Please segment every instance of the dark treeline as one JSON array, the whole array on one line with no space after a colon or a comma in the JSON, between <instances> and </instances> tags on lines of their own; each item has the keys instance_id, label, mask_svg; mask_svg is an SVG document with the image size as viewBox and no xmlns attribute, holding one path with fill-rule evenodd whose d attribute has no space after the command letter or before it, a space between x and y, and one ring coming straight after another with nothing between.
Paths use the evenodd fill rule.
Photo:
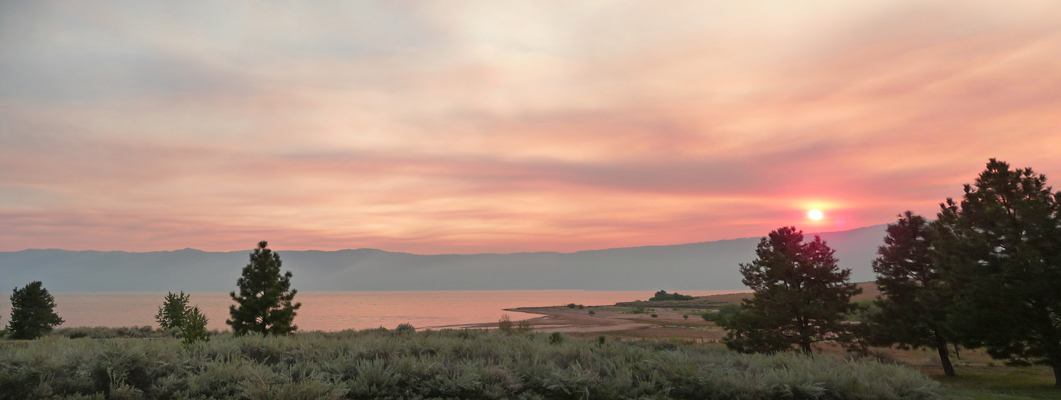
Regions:
<instances>
[{"instance_id":1,"label":"dark treeline","mask_svg":"<svg viewBox=\"0 0 1061 400\"><path fill-rule=\"evenodd\" d=\"M832 341L859 352L871 345L936 349L946 375L956 375L950 360L950 346L983 347L993 358L1006 360L1011 365L1043 364L1053 368L1056 386L1061 387L1061 193L1045 185L1047 179L1030 168L1016 169L992 158L973 184L965 185L961 200L945 199L934 222L908 211L890 226L873 266L881 294L869 311L849 302L861 290L849 282L850 271L838 268L832 250L818 237L806 243L801 232L791 227L780 228L762 239L756 251L757 259L740 267L744 283L755 291L753 298L744 300L740 311L717 322L727 330L726 346L742 352L774 352L793 349L811 352L813 342ZM847 322L856 313L864 314L863 323Z\"/></svg>"}]
</instances>

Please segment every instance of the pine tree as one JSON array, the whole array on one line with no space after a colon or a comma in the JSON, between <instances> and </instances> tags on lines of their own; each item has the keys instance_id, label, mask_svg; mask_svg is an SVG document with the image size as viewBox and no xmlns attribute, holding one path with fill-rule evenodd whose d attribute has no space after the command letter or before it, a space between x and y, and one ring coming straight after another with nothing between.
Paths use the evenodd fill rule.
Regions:
<instances>
[{"instance_id":1,"label":"pine tree","mask_svg":"<svg viewBox=\"0 0 1061 400\"><path fill-rule=\"evenodd\" d=\"M946 320L951 306L951 294L943 278L943 273L933 260L933 249L930 225L924 218L907 210L894 224L888 225L884 245L878 249L879 257L873 261L873 270L877 274L876 283L882 294L874 301L880 311L870 316L871 343L881 345L899 344L901 348L932 348L937 350L946 376L954 376L955 372L950 360L948 343L953 343L954 334Z\"/></svg>"},{"instance_id":2,"label":"pine tree","mask_svg":"<svg viewBox=\"0 0 1061 400\"><path fill-rule=\"evenodd\" d=\"M744 284L755 290L753 298L743 300L741 312L725 320L717 321L728 331L724 341L729 348L744 352L774 352L796 348L807 353L811 352L813 343L828 341L850 344L854 338L850 328L843 321L846 315L858 309L849 299L862 291L857 286L848 282L851 270L839 269L833 252L820 237L805 243L802 232L793 227L782 227L761 240L756 249L757 260L740 266Z\"/></svg>"},{"instance_id":3,"label":"pine tree","mask_svg":"<svg viewBox=\"0 0 1061 400\"><path fill-rule=\"evenodd\" d=\"M1007 360L1012 364L1036 363L1052 366L1055 376L1055 385L1061 387L1061 263L1061 194L1046 186L1046 176L1035 174L1031 168L1011 170L1007 163L991 159L973 185L965 185L963 198L960 204L951 199L942 205L938 226L937 260L945 269L957 295L953 317L955 324L971 346L984 346L992 357Z\"/></svg>"},{"instance_id":4,"label":"pine tree","mask_svg":"<svg viewBox=\"0 0 1061 400\"><path fill-rule=\"evenodd\" d=\"M10 298L12 306L11 315L7 331L11 339L35 339L49 333L53 328L65 322L53 311L56 304L53 297L42 285L41 281L34 281L20 289L15 288Z\"/></svg>"},{"instance_id":5,"label":"pine tree","mask_svg":"<svg viewBox=\"0 0 1061 400\"><path fill-rule=\"evenodd\" d=\"M297 326L292 324L301 303L291 303L297 291L290 288L291 271L280 274L282 262L278 254L268 249L266 241L261 241L251 255L249 264L242 269L242 276L236 281L240 293L231 292L230 296L238 304L230 306L230 319L225 322L233 328L234 334L239 335L254 333L279 335L288 334L297 330Z\"/></svg>"}]
</instances>

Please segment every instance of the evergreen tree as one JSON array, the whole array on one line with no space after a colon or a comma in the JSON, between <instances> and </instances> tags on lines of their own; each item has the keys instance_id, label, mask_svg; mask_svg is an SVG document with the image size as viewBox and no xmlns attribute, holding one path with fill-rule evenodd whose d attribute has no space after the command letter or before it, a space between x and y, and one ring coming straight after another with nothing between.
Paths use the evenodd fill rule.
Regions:
<instances>
[{"instance_id":1,"label":"evergreen tree","mask_svg":"<svg viewBox=\"0 0 1061 400\"><path fill-rule=\"evenodd\" d=\"M954 336L946 320L951 306L950 292L943 279L943 273L934 263L930 224L922 217L907 210L894 224L888 225L884 245L878 249L879 257L873 261L873 270L877 274L876 283L882 294L874 302L880 310L869 317L872 344L886 345L899 344L901 348L932 348L937 350L946 376L954 376L955 372L950 360L948 344Z\"/></svg>"},{"instance_id":2,"label":"evergreen tree","mask_svg":"<svg viewBox=\"0 0 1061 400\"><path fill-rule=\"evenodd\" d=\"M1046 186L1046 176L1035 174L1031 168L1011 170L1007 163L991 159L973 185L965 185L963 198L960 204L949 198L942 206L938 226L937 260L948 273L948 281L954 286L957 297L952 320L971 346L984 346L990 355L1017 365L1033 363L1049 365L1053 368L1056 386L1061 387L1061 263L1061 194Z\"/></svg>"},{"instance_id":3,"label":"evergreen tree","mask_svg":"<svg viewBox=\"0 0 1061 400\"><path fill-rule=\"evenodd\" d=\"M65 322L54 311L55 304L53 296L43 287L41 281L34 281L20 289L15 288L10 298L12 306L11 315L7 331L11 339L34 339L50 332L55 327Z\"/></svg>"},{"instance_id":4,"label":"evergreen tree","mask_svg":"<svg viewBox=\"0 0 1061 400\"><path fill-rule=\"evenodd\" d=\"M190 310L189 304L190 296L181 291L179 294L169 292L164 300L163 305L159 307L158 313L156 315L156 320L162 329L183 328L187 319L187 315Z\"/></svg>"},{"instance_id":5,"label":"evergreen tree","mask_svg":"<svg viewBox=\"0 0 1061 400\"><path fill-rule=\"evenodd\" d=\"M231 326L235 335L254 333L279 335L288 334L297 330L297 326L292 324L301 303L291 303L297 291L290 288L291 271L281 275L281 260L278 254L268 249L266 241L261 241L251 255L249 264L242 269L242 276L236 281L240 294L231 291L230 295L237 304L230 306L230 319L225 322Z\"/></svg>"},{"instance_id":6,"label":"evergreen tree","mask_svg":"<svg viewBox=\"0 0 1061 400\"><path fill-rule=\"evenodd\" d=\"M740 264L744 284L755 290L753 297L742 302L742 311L731 317L717 322L728 331L724 341L729 348L744 352L774 352L796 348L809 354L813 343L828 341L850 344L853 339L851 329L843 323L844 317L858 308L849 299L862 291L857 286L848 282L850 270L839 270L834 253L819 236L805 244L802 232L793 227L782 227L761 240L756 249L757 259L748 264Z\"/></svg>"}]
</instances>

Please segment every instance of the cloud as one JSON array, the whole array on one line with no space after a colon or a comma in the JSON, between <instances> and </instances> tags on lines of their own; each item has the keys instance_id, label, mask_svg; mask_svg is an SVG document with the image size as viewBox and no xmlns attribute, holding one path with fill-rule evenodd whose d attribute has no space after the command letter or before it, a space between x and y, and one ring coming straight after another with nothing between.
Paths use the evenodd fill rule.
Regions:
<instances>
[{"instance_id":1,"label":"cloud","mask_svg":"<svg viewBox=\"0 0 1061 400\"><path fill-rule=\"evenodd\" d=\"M795 224L808 231L844 229L889 222L906 208L931 215L946 196L956 196L992 156L1054 176L1061 174L1059 105L1061 28L1057 2L839 2L823 1L802 4L677 2L666 8L636 3L527 4L469 3L260 3L179 4L142 2L88 8L60 2L5 3L0 11L0 221L0 250L46 247L111 250L243 249L262 239L288 249L379 248L423 253L563 250L678 243L762 235L777 226ZM823 208L828 218L814 225L804 218L807 207Z\"/></svg>"}]
</instances>

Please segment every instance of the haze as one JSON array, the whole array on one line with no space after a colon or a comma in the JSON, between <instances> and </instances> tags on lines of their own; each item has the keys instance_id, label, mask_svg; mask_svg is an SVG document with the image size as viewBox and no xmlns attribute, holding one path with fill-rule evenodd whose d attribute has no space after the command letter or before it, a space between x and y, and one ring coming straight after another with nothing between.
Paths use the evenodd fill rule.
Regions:
<instances>
[{"instance_id":1,"label":"haze","mask_svg":"<svg viewBox=\"0 0 1061 400\"><path fill-rule=\"evenodd\" d=\"M246 250L262 239L281 250L375 248L419 254L580 250L684 243L761 236L782 225L795 225L809 232L845 230L891 222L904 209L932 216L943 198L958 196L991 156L1054 177L1061 176L1061 8L1058 1L562 2L421 2L126 2L104 3L4 1L0 13L0 252L35 248L142 251L194 248L211 251ZM819 222L806 218L812 208L825 213Z\"/></svg>"}]
</instances>

